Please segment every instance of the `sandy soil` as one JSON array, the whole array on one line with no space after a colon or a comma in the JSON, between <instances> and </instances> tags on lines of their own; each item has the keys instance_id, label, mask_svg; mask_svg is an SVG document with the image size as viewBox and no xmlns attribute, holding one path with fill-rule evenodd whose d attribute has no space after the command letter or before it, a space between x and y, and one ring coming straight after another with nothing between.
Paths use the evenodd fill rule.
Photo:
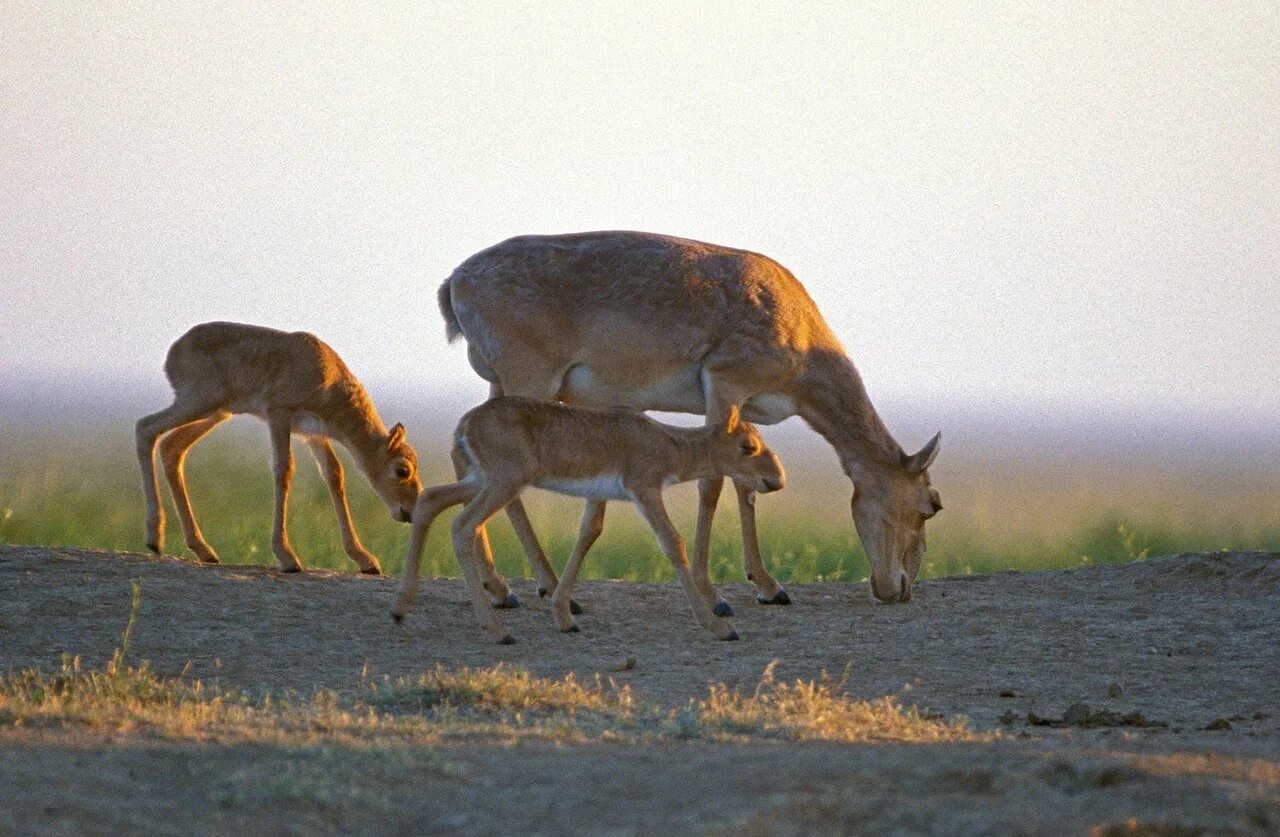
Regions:
<instances>
[{"instance_id":1,"label":"sandy soil","mask_svg":"<svg viewBox=\"0 0 1280 837\"><path fill-rule=\"evenodd\" d=\"M66 651L95 666L108 659L128 615L130 581L141 580L143 594L133 651L163 673L190 675L250 689L355 690L363 677L411 675L438 664L484 667L504 660L543 675L608 673L662 704L681 706L717 681L751 688L774 659L782 679L847 673L847 690L858 699L891 694L945 716L966 715L974 727L1002 730L995 744L899 745L664 744L563 746L472 742L449 750L447 770L425 755L353 775L349 798L266 803L244 789L274 770L342 771L341 756L291 753L252 746L175 745L81 732L0 729L0 832L139 829L204 833L251 825L264 831L565 831L653 833L679 829L782 833L814 830L955 833L1035 833L1131 827L1133 820L1155 833L1280 833L1280 556L1238 553L1186 554L1113 567L924 581L909 605L875 605L864 585L822 584L794 586L791 607L757 607L746 584L724 586L742 641L719 643L696 627L678 586L585 581L575 596L586 606L579 634L561 635L528 580L512 582L526 607L501 614L519 644L491 645L475 625L459 581L430 578L404 626L388 618L397 580L315 571L292 577L254 566L205 567L170 559L66 549L0 547L0 668L54 667ZM1112 721L1138 712L1150 726L1038 725L1034 720ZM629 672L608 671L626 656L637 662ZM1221 718L1230 729L1205 730Z\"/></svg>"}]
</instances>

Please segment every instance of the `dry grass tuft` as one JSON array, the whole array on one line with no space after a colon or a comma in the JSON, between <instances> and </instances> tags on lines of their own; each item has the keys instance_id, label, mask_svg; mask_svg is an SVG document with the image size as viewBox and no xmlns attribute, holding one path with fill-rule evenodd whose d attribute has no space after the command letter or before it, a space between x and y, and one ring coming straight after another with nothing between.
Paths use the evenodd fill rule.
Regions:
<instances>
[{"instance_id":1,"label":"dry grass tuft","mask_svg":"<svg viewBox=\"0 0 1280 837\"><path fill-rule=\"evenodd\" d=\"M580 684L571 673L558 680L533 677L528 671L502 664L486 669L463 668L450 670L440 666L415 678L402 678L375 688L368 699L370 704L381 707L423 711L438 709L468 710L492 714L513 713L565 714L571 718L582 712L628 716L635 710L639 701L629 686L605 683L598 675L594 684Z\"/></svg>"},{"instance_id":2,"label":"dry grass tuft","mask_svg":"<svg viewBox=\"0 0 1280 837\"><path fill-rule=\"evenodd\" d=\"M697 715L703 725L721 734L796 741L927 743L993 740L994 734L982 734L969 730L964 720L946 721L926 716L917 707L902 707L894 696L887 696L871 701L855 701L843 693L844 681L825 677L817 681L778 682L774 675L776 661L766 668L754 693L747 695L731 690L722 684L713 685L707 698L695 704Z\"/></svg>"}]
</instances>

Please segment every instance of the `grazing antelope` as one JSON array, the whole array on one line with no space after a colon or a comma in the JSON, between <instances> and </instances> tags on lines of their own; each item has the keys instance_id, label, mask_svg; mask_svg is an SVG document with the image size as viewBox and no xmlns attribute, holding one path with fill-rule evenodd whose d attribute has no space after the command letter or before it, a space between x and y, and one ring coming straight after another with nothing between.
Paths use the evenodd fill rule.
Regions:
<instances>
[{"instance_id":1,"label":"grazing antelope","mask_svg":"<svg viewBox=\"0 0 1280 837\"><path fill-rule=\"evenodd\" d=\"M449 340L465 336L472 368L491 385L491 392L576 404L705 414L707 425L721 425L736 406L746 420L769 425L798 414L833 446L855 487L851 503L854 523L871 562L871 592L883 602L907 601L925 549L924 522L942 508L927 471L939 451L940 433L915 454L906 454L881 421L855 368L801 284L780 264L757 253L655 234L621 231L512 238L464 260L438 291ZM746 576L755 583L761 604L788 604L790 596L766 570L759 552L752 487L737 484ZM707 560L712 520L724 478L713 475L699 482L700 503L693 561L694 580L722 615L734 612L710 584ZM543 590L554 590L556 580L518 499L506 509Z\"/></svg>"},{"instance_id":2,"label":"grazing antelope","mask_svg":"<svg viewBox=\"0 0 1280 837\"><path fill-rule=\"evenodd\" d=\"M414 507L412 533L402 588L393 615L400 622L416 594L421 553L431 524L444 509L465 502L452 527L453 543L479 622L493 638L504 644L512 643L486 598L481 540L485 523L530 485L587 499L580 536L551 601L561 631L577 631L571 611L571 590L583 558L602 530L606 500L634 501L678 574L698 623L723 641L739 638L730 623L713 613L690 572L684 542L668 516L662 500L662 488L682 481L727 475L761 493L782 489L786 478L777 456L765 446L754 428L739 419L738 409L731 407L722 425L693 428L671 427L632 411L574 407L517 397L503 397L490 400L462 416L454 435L454 455L461 477L458 482L425 490Z\"/></svg>"},{"instance_id":3,"label":"grazing antelope","mask_svg":"<svg viewBox=\"0 0 1280 837\"><path fill-rule=\"evenodd\" d=\"M271 548L282 572L299 572L302 567L288 541L285 517L294 466L290 442L292 433L304 436L328 486L341 529L344 549L364 574L380 574L379 562L359 542L348 508L343 469L329 440L345 445L395 519L407 523L421 488L417 473L417 458L400 423L388 431L361 384L329 346L305 332L288 333L258 326L215 321L193 327L169 348L164 371L175 392L173 405L136 422L136 442L147 509L146 544L159 554L164 542L164 516L155 469L154 450L158 439L164 471L172 492L187 546L204 562L218 563L217 555L204 538L195 519L186 490L183 465L190 446L235 414L253 414L268 422L275 480L275 511Z\"/></svg>"}]
</instances>

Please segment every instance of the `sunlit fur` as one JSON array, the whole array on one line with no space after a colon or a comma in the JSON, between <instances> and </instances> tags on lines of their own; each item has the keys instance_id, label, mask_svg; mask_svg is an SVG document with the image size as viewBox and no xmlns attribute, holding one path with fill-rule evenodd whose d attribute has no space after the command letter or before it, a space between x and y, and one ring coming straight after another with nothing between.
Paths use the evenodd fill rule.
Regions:
<instances>
[{"instance_id":1,"label":"sunlit fur","mask_svg":"<svg viewBox=\"0 0 1280 837\"><path fill-rule=\"evenodd\" d=\"M484 524L531 485L587 498L582 532L551 600L559 629L577 630L570 608L572 588L584 556L601 531L606 500L625 499L635 502L679 576L698 623L721 639L737 639L734 627L711 611L717 597L704 595L694 581L686 557L684 541L671 523L662 501L662 488L678 482L726 475L760 493L782 489L786 480L781 464L750 425L740 421L737 408L731 408L723 426L682 428L662 424L632 411L575 407L518 397L501 397L489 401L462 416L454 435L454 454L460 478L457 482L424 490L413 512L413 529L401 592L393 613L398 621L406 614L416 594L422 552L431 523L446 507L466 503L452 525L453 542L479 622L496 641L511 641L490 605L485 591L505 590L479 551Z\"/></svg>"},{"instance_id":2,"label":"sunlit fur","mask_svg":"<svg viewBox=\"0 0 1280 837\"><path fill-rule=\"evenodd\" d=\"M757 253L660 235L621 231L510 238L465 260L438 291L449 339L463 335L472 367L500 393L584 404L705 414L710 425L723 421L730 406L738 406L746 420L771 424L797 414L832 444L858 492L857 527L871 559L875 595L887 601L905 600L923 548L921 508L933 506L925 468L938 451L938 436L917 455L906 455L883 424L868 397L859 374L801 284L780 264ZM759 552L750 488L738 485L745 568L764 602L785 603L785 592L765 568ZM710 590L707 566L711 522L722 483L719 477L702 481L692 570L702 589ZM507 508L538 575L550 573L518 501Z\"/></svg>"},{"instance_id":3,"label":"sunlit fur","mask_svg":"<svg viewBox=\"0 0 1280 837\"><path fill-rule=\"evenodd\" d=\"M267 421L270 430L275 480L275 510L271 549L282 571L295 572L302 568L288 541L285 516L294 466L290 443L291 434L304 436L328 485L341 528L345 551L364 573L379 574L380 565L358 540L348 509L343 470L329 440L344 444L394 518L407 522L421 488L417 471L417 457L399 423L388 431L360 383L331 348L311 334L286 332L250 325L214 321L194 327L170 346L164 369L176 395L172 406L137 421L136 442L147 510L146 544L159 553L164 543L164 509L160 501L154 454L157 441L187 545L202 561L216 563L219 558L205 540L194 517L186 491L183 466L186 453L194 443L234 414L253 414Z\"/></svg>"}]
</instances>

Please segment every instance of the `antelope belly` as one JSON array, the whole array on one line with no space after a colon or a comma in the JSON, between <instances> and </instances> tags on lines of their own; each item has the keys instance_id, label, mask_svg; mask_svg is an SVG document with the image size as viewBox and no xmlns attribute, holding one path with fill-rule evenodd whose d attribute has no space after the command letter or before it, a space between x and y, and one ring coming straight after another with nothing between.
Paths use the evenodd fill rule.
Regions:
<instances>
[{"instance_id":1,"label":"antelope belly","mask_svg":"<svg viewBox=\"0 0 1280 837\"><path fill-rule=\"evenodd\" d=\"M704 411L705 399L700 380L700 366L694 365L666 369L647 377L630 378L620 373L612 375L610 371L579 362L567 370L562 381L559 397L566 402L607 407L628 407L639 410L700 413ZM626 370L629 376L637 375L635 370Z\"/></svg>"},{"instance_id":2,"label":"antelope belly","mask_svg":"<svg viewBox=\"0 0 1280 837\"><path fill-rule=\"evenodd\" d=\"M619 500L631 500L630 496L625 490L621 477L617 475L604 475L587 478L542 477L533 483L536 487L562 494L581 498Z\"/></svg>"}]
</instances>

